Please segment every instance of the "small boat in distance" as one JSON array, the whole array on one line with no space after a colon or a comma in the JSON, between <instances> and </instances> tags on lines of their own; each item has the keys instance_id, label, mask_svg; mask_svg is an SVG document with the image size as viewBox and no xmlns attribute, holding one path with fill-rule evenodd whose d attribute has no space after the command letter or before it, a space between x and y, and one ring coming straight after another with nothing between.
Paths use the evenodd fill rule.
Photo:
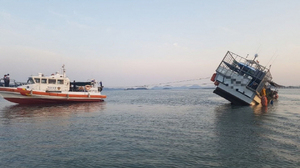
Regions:
<instances>
[{"instance_id":1,"label":"small boat in distance","mask_svg":"<svg viewBox=\"0 0 300 168\"><path fill-rule=\"evenodd\" d=\"M228 100L233 104L240 105L256 105L261 104L266 107L268 104L273 102L273 100L278 98L278 91L272 89L281 86L272 81L272 76L269 69L259 64L258 60L255 60L258 55L255 55L254 59L247 59L229 51L228 51L219 65L216 71L211 78L211 80L216 86L214 93Z\"/></svg>"},{"instance_id":2,"label":"small boat in distance","mask_svg":"<svg viewBox=\"0 0 300 168\"><path fill-rule=\"evenodd\" d=\"M66 77L65 69L63 64L61 73L58 72L49 76L44 76L41 72L36 76L32 76L28 78L27 84L21 86L15 87L0 87L0 95L5 99L11 102L22 104L56 103L75 102L98 102L103 101L107 97L101 94L102 88L103 90L102 82L98 82L93 79L87 82L70 82L70 79Z\"/></svg>"}]
</instances>

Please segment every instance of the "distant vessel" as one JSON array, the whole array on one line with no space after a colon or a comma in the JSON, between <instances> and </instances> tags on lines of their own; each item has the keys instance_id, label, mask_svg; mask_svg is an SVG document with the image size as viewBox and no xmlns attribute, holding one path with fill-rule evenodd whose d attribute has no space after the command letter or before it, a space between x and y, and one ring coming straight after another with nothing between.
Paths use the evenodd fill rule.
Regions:
<instances>
[{"instance_id":1,"label":"distant vessel","mask_svg":"<svg viewBox=\"0 0 300 168\"><path fill-rule=\"evenodd\" d=\"M66 77L65 69L63 65L61 73L57 72L57 73L50 76L44 76L41 72L36 76L32 76L28 78L27 84L21 86L15 87L0 87L0 95L5 99L12 102L22 104L52 103L75 102L96 102L103 101L106 96L101 94L102 89L103 87L101 82L98 83L97 81L93 79L87 82L70 82L69 78Z\"/></svg>"},{"instance_id":2,"label":"distant vessel","mask_svg":"<svg viewBox=\"0 0 300 168\"><path fill-rule=\"evenodd\" d=\"M250 60L228 51L221 62L213 75L211 79L217 87L214 91L214 93L228 100L233 104L240 105L254 105L261 104L266 107L268 104L273 102L273 100L278 98L278 94L277 90L273 90L270 88L274 87L281 86L272 81L272 77L269 69L259 64L259 62L255 60L258 55L255 55L254 59Z\"/></svg>"}]
</instances>

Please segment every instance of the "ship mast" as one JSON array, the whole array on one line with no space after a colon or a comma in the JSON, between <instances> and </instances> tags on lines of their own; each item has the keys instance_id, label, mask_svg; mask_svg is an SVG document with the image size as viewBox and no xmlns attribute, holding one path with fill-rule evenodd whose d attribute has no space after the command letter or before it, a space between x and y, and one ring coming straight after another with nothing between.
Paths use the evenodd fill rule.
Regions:
<instances>
[{"instance_id":1,"label":"ship mast","mask_svg":"<svg viewBox=\"0 0 300 168\"><path fill-rule=\"evenodd\" d=\"M65 69L65 65L63 63L62 70L64 79L66 76Z\"/></svg>"}]
</instances>

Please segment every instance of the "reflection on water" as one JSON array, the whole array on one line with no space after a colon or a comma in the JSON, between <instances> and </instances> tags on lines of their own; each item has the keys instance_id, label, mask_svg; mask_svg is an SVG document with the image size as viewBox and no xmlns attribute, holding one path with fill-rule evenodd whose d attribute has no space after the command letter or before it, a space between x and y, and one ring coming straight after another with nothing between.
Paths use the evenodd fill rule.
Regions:
<instances>
[{"instance_id":1,"label":"reflection on water","mask_svg":"<svg viewBox=\"0 0 300 168\"><path fill-rule=\"evenodd\" d=\"M246 167L251 165L252 160L247 159L245 158L251 156L251 158L259 160L263 151L258 152L257 150L261 150L260 147L260 133L259 128L257 125L257 120L255 116L255 112L264 113L263 109L261 107L239 106L232 106L229 104L225 104L227 105L222 105L215 108L216 122L216 128L217 140L216 144L218 147L216 152L219 156L220 160L220 165L228 167ZM252 163L254 167L256 163Z\"/></svg>"},{"instance_id":2,"label":"reflection on water","mask_svg":"<svg viewBox=\"0 0 300 168\"><path fill-rule=\"evenodd\" d=\"M228 112L236 111L245 112L249 112L249 113L253 112L255 116L259 116L264 115L273 111L276 111L278 106L278 101L274 101L274 102L271 106L271 103L269 106L265 107L261 105L249 106L239 106L231 105L230 103L224 104L214 107L216 114L220 114Z\"/></svg>"},{"instance_id":3,"label":"reflection on water","mask_svg":"<svg viewBox=\"0 0 300 168\"><path fill-rule=\"evenodd\" d=\"M71 103L44 105L15 105L5 106L1 111L3 112L1 113L2 117L0 118L4 118L11 119L21 117L37 117L58 116L64 116L76 113L84 113L101 111L105 109L106 102L87 102L85 103Z\"/></svg>"},{"instance_id":4,"label":"reflection on water","mask_svg":"<svg viewBox=\"0 0 300 168\"><path fill-rule=\"evenodd\" d=\"M220 159L220 165L226 167L250 167L260 167L263 165L267 165L271 167L293 167L298 162L298 158L290 154L300 150L297 147L299 143L296 129L288 125L298 126L298 124L291 119L282 115L278 115L278 102L274 102L274 104L267 107L257 106L233 106L229 104L224 104L214 108L216 132L217 137L216 144L217 148L216 153Z\"/></svg>"},{"instance_id":5,"label":"reflection on water","mask_svg":"<svg viewBox=\"0 0 300 168\"><path fill-rule=\"evenodd\" d=\"M233 106L217 96L212 95L211 90L165 91L152 91L113 91L105 103L85 103L30 106L13 105L0 99L0 167L296 167L300 166L299 158L300 144L299 138L300 118L298 98L282 99L267 108L259 106Z\"/></svg>"},{"instance_id":6,"label":"reflection on water","mask_svg":"<svg viewBox=\"0 0 300 168\"><path fill-rule=\"evenodd\" d=\"M278 106L278 101L276 100L272 103L274 104L270 104L266 107L265 107L261 105L251 106L251 107L253 111L256 116L265 115L267 113L269 113L273 111L276 111Z\"/></svg>"}]
</instances>

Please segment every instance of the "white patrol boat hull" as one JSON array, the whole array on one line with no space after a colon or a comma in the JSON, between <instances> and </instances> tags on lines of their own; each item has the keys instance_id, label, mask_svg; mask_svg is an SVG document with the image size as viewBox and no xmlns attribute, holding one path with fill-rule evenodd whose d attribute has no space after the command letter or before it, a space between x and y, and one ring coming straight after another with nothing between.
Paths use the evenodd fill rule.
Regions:
<instances>
[{"instance_id":1,"label":"white patrol boat hull","mask_svg":"<svg viewBox=\"0 0 300 168\"><path fill-rule=\"evenodd\" d=\"M93 79L87 82L70 82L69 78L66 77L64 66L62 68L62 73L53 74L49 76L44 76L41 72L36 76L32 76L28 78L27 84L17 87L0 87L0 95L5 99L12 102L22 104L28 104L51 103L77 102L99 102L103 100L107 96L101 95L102 87L103 89L102 82L98 82Z\"/></svg>"},{"instance_id":2,"label":"white patrol boat hull","mask_svg":"<svg viewBox=\"0 0 300 168\"><path fill-rule=\"evenodd\" d=\"M107 97L104 95L99 95L99 93L81 92L50 92L34 90L30 91L22 88L18 88L0 87L0 95L5 99L11 102L17 103L20 104L29 104L50 103L57 103L78 102L99 102L103 101Z\"/></svg>"}]
</instances>

